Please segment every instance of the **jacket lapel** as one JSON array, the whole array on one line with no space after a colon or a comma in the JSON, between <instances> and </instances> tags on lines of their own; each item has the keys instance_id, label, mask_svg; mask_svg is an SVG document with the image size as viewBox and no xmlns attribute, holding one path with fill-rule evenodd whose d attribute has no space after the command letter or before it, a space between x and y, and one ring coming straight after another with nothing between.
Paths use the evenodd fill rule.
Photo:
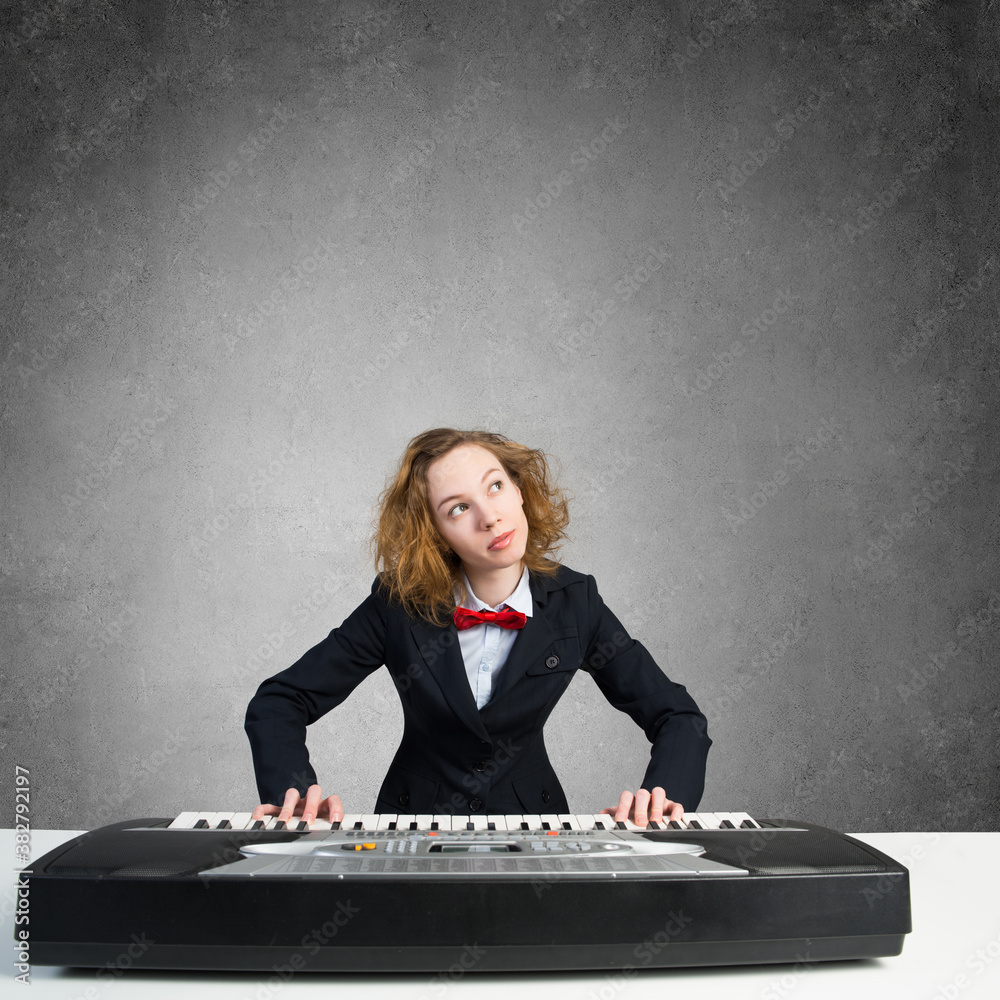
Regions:
<instances>
[{"instance_id":1,"label":"jacket lapel","mask_svg":"<svg viewBox=\"0 0 1000 1000\"><path fill-rule=\"evenodd\" d=\"M438 684L448 704L457 717L483 740L489 740L489 736L484 726L466 673L456 626L452 622L444 627L438 627L422 618L411 624L411 631L426 668Z\"/></svg>"}]
</instances>

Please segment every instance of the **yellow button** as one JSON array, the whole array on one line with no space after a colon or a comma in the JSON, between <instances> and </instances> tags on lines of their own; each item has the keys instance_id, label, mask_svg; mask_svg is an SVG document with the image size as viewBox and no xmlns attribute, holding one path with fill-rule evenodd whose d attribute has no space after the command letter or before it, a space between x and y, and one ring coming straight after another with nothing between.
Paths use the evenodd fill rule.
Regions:
<instances>
[{"instance_id":1,"label":"yellow button","mask_svg":"<svg viewBox=\"0 0 1000 1000\"><path fill-rule=\"evenodd\" d=\"M376 848L376 843L372 842L367 842L362 844L362 848L366 850L371 850Z\"/></svg>"}]
</instances>

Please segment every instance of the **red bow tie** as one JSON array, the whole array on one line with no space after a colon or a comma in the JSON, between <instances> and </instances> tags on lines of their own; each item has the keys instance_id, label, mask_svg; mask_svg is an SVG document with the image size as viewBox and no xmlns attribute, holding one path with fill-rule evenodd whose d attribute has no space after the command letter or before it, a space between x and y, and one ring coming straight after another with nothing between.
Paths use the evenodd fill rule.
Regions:
<instances>
[{"instance_id":1,"label":"red bow tie","mask_svg":"<svg viewBox=\"0 0 1000 1000\"><path fill-rule=\"evenodd\" d=\"M508 609L500 611L476 611L462 607L457 607L452 618L458 630L462 630L470 628L481 623L491 623L507 629L518 629L523 628L527 620L526 614L512 609Z\"/></svg>"}]
</instances>

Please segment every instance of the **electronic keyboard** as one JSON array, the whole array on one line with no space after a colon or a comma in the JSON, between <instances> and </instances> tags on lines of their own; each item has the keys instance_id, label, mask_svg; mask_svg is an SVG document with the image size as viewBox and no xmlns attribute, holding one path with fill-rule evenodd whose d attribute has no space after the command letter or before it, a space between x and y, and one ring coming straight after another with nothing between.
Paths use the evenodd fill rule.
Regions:
<instances>
[{"instance_id":1,"label":"electronic keyboard","mask_svg":"<svg viewBox=\"0 0 1000 1000\"><path fill-rule=\"evenodd\" d=\"M897 956L911 927L908 871L891 858L851 837L808 823L754 818L746 813L688 813L679 821L638 825L606 815L347 815L339 823L253 821L250 813L188 811L172 819L143 819L113 824L73 839L36 861L23 876L29 887L32 963L91 967L236 970L286 974L302 971L419 972L445 971L458 962L463 971L604 969L817 961Z\"/></svg>"}]
</instances>

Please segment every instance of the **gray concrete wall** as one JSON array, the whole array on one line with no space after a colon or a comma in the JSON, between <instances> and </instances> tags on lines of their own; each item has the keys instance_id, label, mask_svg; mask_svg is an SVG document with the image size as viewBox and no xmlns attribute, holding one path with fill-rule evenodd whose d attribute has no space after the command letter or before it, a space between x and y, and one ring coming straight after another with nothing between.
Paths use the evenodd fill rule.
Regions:
<instances>
[{"instance_id":1,"label":"gray concrete wall","mask_svg":"<svg viewBox=\"0 0 1000 1000\"><path fill-rule=\"evenodd\" d=\"M367 595L374 573L365 548L375 499L408 439L431 426L487 427L549 452L574 500L566 564L595 575L607 604L707 711L714 740L703 807L813 820L847 830L996 829L998 816L997 331L997 9L981 3L582 2L73 3L53 0L5 7L3 182L3 740L5 760L29 769L35 825L73 828L194 808L245 808L257 801L242 716L256 685L326 635ZM574 811L599 810L642 776L648 752L644 735L579 675L554 714L546 735ZM310 748L324 783L356 811L368 810L402 728L398 703L383 671L311 731Z\"/></svg>"}]
</instances>

